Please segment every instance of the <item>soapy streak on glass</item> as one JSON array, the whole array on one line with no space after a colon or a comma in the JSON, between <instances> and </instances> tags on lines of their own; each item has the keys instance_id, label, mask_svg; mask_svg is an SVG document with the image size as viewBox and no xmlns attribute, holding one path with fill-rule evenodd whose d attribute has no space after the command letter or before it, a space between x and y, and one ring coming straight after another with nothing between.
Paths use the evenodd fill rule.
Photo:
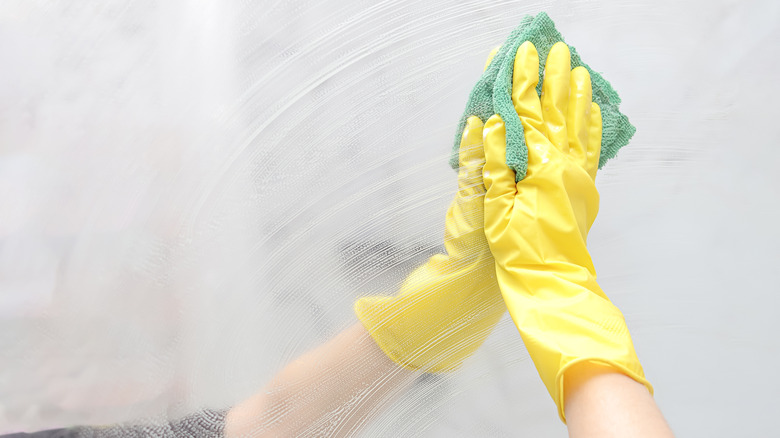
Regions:
<instances>
[{"instance_id":1,"label":"soapy streak on glass","mask_svg":"<svg viewBox=\"0 0 780 438\"><path fill-rule=\"evenodd\" d=\"M766 364L777 360L771 272L776 262L778 210L766 201L780 182L770 165L778 158L769 102L778 101L770 72L777 71L777 36L778 7L772 2L712 3L706 8L666 1L564 3L486 2L272 2L242 4L112 0L107 2L6 2L0 8L2 74L0 108L0 361L0 431L139 420L158 422L208 408L227 408L263 388L283 367L355 323L351 305L358 296L394 293L405 276L441 247L444 212L457 187L447 160L455 123L486 55L525 14L546 10L592 66L607 73L625 100L622 107L639 129L636 139L600 175L601 211L589 241L602 286L624 312L662 408L679 435L771 435L775 429L762 419L746 423L742 418L771 418L766 394L779 385L775 376L745 382L749 357ZM505 320L461 372L418 379L410 388L378 387L401 396L379 406L363 426L363 436L511 436L521 430L530 435L563 437L565 433L511 323ZM350 430L351 401L314 427ZM737 319L723 336L723 314ZM734 146L750 147L751 154L734 154ZM709 367L699 367L702 357L714 358Z\"/></svg>"}]
</instances>

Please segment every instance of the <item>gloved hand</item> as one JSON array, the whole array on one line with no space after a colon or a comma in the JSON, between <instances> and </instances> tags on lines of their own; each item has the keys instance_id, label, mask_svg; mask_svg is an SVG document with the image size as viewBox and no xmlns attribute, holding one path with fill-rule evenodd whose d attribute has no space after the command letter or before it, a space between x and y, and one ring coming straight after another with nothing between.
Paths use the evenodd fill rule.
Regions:
<instances>
[{"instance_id":1,"label":"gloved hand","mask_svg":"<svg viewBox=\"0 0 780 438\"><path fill-rule=\"evenodd\" d=\"M467 120L460 144L459 159L458 191L448 210L446 217L444 243L446 254L437 254L410 274L396 297L364 297L355 302L355 311L359 319L382 350L395 362L407 367L431 372L448 371L456 368L483 343L506 310L495 277L495 264L483 231L484 217L483 210L485 189L482 180L482 167L485 161L482 144L483 122L476 116ZM496 48L487 60L486 67L497 52Z\"/></svg>"},{"instance_id":2,"label":"gloved hand","mask_svg":"<svg viewBox=\"0 0 780 438\"><path fill-rule=\"evenodd\" d=\"M581 66L571 71L569 48L563 43L557 43L551 50L547 60L541 98L536 93L539 76L539 57L534 45L527 41L518 50L514 63L512 100L523 127L528 153L527 176L515 184L515 174L506 164L505 124L497 114L485 123L484 143L486 162L483 171L487 192L485 198L485 232L496 261L497 278L505 302L544 383L557 406L561 419L565 422L563 390L565 372L574 365L586 361L609 366L644 384L652 392L635 352L623 315L610 301L596 282L596 273L586 246L586 238L598 211L599 197L595 184L600 152L602 124L599 107L592 100L591 80L587 70Z\"/></svg>"}]
</instances>

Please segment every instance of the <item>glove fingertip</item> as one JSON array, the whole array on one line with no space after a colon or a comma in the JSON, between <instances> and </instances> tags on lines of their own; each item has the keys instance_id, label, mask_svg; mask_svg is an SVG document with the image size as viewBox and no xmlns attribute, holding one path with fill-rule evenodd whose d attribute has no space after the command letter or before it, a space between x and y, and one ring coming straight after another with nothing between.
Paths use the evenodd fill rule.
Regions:
<instances>
[{"instance_id":1,"label":"glove fingertip","mask_svg":"<svg viewBox=\"0 0 780 438\"><path fill-rule=\"evenodd\" d=\"M595 179L599 164L601 153L603 123L601 109L597 103L591 102L590 121L588 131L588 137L586 153L586 169L593 179Z\"/></svg>"},{"instance_id":2,"label":"glove fingertip","mask_svg":"<svg viewBox=\"0 0 780 438\"><path fill-rule=\"evenodd\" d=\"M501 197L509 196L513 197L516 192L515 179L515 172L507 165L506 158L506 129L503 121L499 115L493 115L487 122L483 131L483 142L485 154L485 164L483 170L483 179L485 186L488 191L486 195L486 203L490 199Z\"/></svg>"},{"instance_id":3,"label":"glove fingertip","mask_svg":"<svg viewBox=\"0 0 780 438\"><path fill-rule=\"evenodd\" d=\"M484 154L482 146L483 129L484 125L479 117L475 116L471 116L466 120L466 124L462 134L459 150L459 163L460 167L464 167L478 160L480 161L484 160Z\"/></svg>"},{"instance_id":4,"label":"glove fingertip","mask_svg":"<svg viewBox=\"0 0 780 438\"><path fill-rule=\"evenodd\" d=\"M484 66L483 70L487 70L491 63L494 58L500 49L502 47L499 45L492 49L488 56L488 57Z\"/></svg>"}]
</instances>

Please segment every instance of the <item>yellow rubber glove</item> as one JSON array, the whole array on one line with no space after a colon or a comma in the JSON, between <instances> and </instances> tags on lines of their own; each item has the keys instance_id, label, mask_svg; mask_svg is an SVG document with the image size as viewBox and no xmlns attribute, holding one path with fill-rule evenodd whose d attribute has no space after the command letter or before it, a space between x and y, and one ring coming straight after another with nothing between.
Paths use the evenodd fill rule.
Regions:
<instances>
[{"instance_id":1,"label":"yellow rubber glove","mask_svg":"<svg viewBox=\"0 0 780 438\"><path fill-rule=\"evenodd\" d=\"M593 102L590 76L583 66L571 70L569 49L563 42L553 46L547 59L541 101L536 92L539 76L539 57L534 45L527 41L518 50L514 65L512 99L523 126L528 152L528 176L515 184L515 173L505 165L505 129L502 119L496 115L486 122L484 130L485 165L483 171L487 192L485 198L485 232L496 261L497 278L505 302L544 383L557 406L561 419L565 422L563 391L565 371L573 365L586 361L610 366L645 385L652 392L636 354L622 313L610 301L596 282L596 273L586 246L587 234L598 212L599 196L595 186L600 150L602 125L599 107Z\"/></svg>"},{"instance_id":2,"label":"yellow rubber glove","mask_svg":"<svg viewBox=\"0 0 780 438\"><path fill-rule=\"evenodd\" d=\"M482 167L485 161L482 144L483 123L477 116L467 120L461 141L459 156L460 164L458 180L459 190L449 208L446 216L444 244L447 254L437 254L410 274L404 282L398 295L394 297L365 297L358 300L354 305L357 316L381 349L395 362L406 367L431 372L448 371L456 368L483 343L506 310L495 277L495 264L484 233L484 214L483 210L485 189L482 180ZM488 59L486 67L496 52L495 48Z\"/></svg>"}]
</instances>

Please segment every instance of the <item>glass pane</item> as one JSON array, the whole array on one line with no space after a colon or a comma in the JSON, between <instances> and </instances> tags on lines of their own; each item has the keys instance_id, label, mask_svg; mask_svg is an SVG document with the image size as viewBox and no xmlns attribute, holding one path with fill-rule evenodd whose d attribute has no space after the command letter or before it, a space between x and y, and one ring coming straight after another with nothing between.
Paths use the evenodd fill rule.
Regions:
<instances>
[{"instance_id":1,"label":"glass pane","mask_svg":"<svg viewBox=\"0 0 780 438\"><path fill-rule=\"evenodd\" d=\"M445 250L445 214L458 189L457 174L448 165L456 125L488 54L527 15L547 11L570 44L617 89L637 135L599 174L600 213L588 241L601 287L624 314L659 406L679 436L769 436L779 380L768 368L778 360L777 281L780 211L776 109L780 8L776 2L635 2L354 1L110 1L7 1L0 10L0 433L117 424L120 435L134 436L130 422L181 435L187 427L204 436L240 406L255 420L248 435L409 437L566 436L566 431L511 319L505 313L480 347L454 372L415 372L396 366L366 335L353 310L360 297L394 296L418 267ZM411 332L408 337L430 329L423 317ZM482 311L478 306L459 316L464 321Z\"/></svg>"}]
</instances>

